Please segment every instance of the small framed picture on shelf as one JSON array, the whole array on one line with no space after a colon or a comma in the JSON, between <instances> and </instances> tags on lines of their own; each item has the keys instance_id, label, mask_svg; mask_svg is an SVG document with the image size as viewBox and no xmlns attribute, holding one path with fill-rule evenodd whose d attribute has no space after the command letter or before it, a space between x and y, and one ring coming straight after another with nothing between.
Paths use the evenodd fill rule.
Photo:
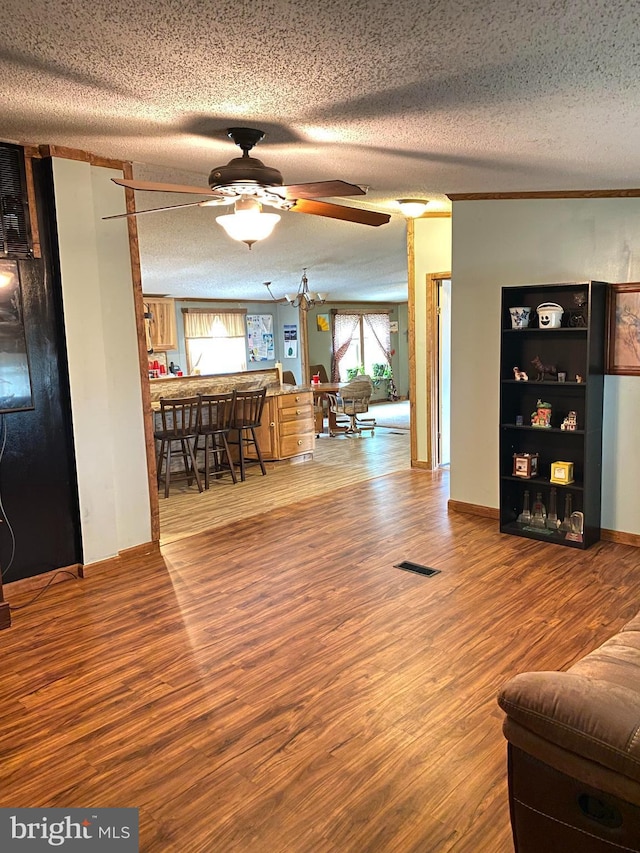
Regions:
<instances>
[{"instance_id":1,"label":"small framed picture on shelf","mask_svg":"<svg viewBox=\"0 0 640 853\"><path fill-rule=\"evenodd\" d=\"M634 283L609 285L608 304L607 374L640 375L640 283Z\"/></svg>"}]
</instances>

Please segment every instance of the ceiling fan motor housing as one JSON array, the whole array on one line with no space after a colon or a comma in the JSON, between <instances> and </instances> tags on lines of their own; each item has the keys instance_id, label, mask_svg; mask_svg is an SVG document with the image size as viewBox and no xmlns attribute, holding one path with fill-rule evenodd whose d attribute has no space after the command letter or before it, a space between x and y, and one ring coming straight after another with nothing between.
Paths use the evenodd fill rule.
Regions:
<instances>
[{"instance_id":1,"label":"ceiling fan motor housing","mask_svg":"<svg viewBox=\"0 0 640 853\"><path fill-rule=\"evenodd\" d=\"M247 156L231 159L227 165L214 168L211 172L208 179L209 185L212 190L236 184L254 183L260 186L283 186L283 177L279 170L264 165L260 160Z\"/></svg>"}]
</instances>

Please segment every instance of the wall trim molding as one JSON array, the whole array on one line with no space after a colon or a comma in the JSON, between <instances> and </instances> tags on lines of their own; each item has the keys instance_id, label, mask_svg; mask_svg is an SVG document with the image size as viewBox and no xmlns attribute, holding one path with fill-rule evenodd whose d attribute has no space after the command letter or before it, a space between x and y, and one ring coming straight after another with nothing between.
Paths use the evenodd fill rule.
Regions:
<instances>
[{"instance_id":1,"label":"wall trim molding","mask_svg":"<svg viewBox=\"0 0 640 853\"><path fill-rule=\"evenodd\" d=\"M496 508L473 504L449 499L447 506L448 511L464 513L497 520L499 519L499 510ZM601 541L606 541L640 548L640 534L601 528Z\"/></svg>"},{"instance_id":2,"label":"wall trim molding","mask_svg":"<svg viewBox=\"0 0 640 853\"><path fill-rule=\"evenodd\" d=\"M97 571L110 570L137 563L144 558L161 556L159 541L154 540L122 550L117 555L89 564L85 564L82 568L82 576L85 577L88 571L90 574Z\"/></svg>"},{"instance_id":3,"label":"wall trim molding","mask_svg":"<svg viewBox=\"0 0 640 853\"><path fill-rule=\"evenodd\" d=\"M499 512L498 508L491 507L480 505L449 499L447 505L448 511L458 512L498 520L499 518Z\"/></svg>"},{"instance_id":4,"label":"wall trim molding","mask_svg":"<svg viewBox=\"0 0 640 853\"><path fill-rule=\"evenodd\" d=\"M4 592L11 594L21 594L27 592L37 591L50 582L53 585L75 579L81 579L83 569L82 564L77 563L51 570L40 574L17 580L4 584ZM57 578L56 573L61 573Z\"/></svg>"},{"instance_id":5,"label":"wall trim molding","mask_svg":"<svg viewBox=\"0 0 640 853\"><path fill-rule=\"evenodd\" d=\"M586 190L561 190L518 192L470 193L449 194L448 198L452 201L504 200L524 199L528 200L541 199L570 199L627 198L633 198L640 197L640 189L628 189Z\"/></svg>"},{"instance_id":6,"label":"wall trim molding","mask_svg":"<svg viewBox=\"0 0 640 853\"><path fill-rule=\"evenodd\" d=\"M608 541L619 544L629 545L635 547L640 547L640 534L629 533L621 531L606 529L602 528L601 531L601 540Z\"/></svg>"},{"instance_id":7,"label":"wall trim molding","mask_svg":"<svg viewBox=\"0 0 640 853\"><path fill-rule=\"evenodd\" d=\"M39 145L38 150L40 157L55 157L86 162L94 166L98 166L120 170L124 169L125 161L104 157L80 150L56 145Z\"/></svg>"}]
</instances>

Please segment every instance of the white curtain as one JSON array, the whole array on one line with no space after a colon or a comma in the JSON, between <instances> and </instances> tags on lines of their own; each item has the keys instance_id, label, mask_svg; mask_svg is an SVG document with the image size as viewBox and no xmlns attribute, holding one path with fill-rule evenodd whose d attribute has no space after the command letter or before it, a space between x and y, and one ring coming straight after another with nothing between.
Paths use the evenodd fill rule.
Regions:
<instances>
[{"instance_id":1,"label":"white curtain","mask_svg":"<svg viewBox=\"0 0 640 853\"><path fill-rule=\"evenodd\" d=\"M332 375L332 381L336 382L340 382L340 362L348 350L355 332L359 325L360 318L360 314L351 314L342 313L334 315L333 330L333 352Z\"/></svg>"},{"instance_id":2,"label":"white curtain","mask_svg":"<svg viewBox=\"0 0 640 853\"><path fill-rule=\"evenodd\" d=\"M221 313L198 311L187 311L184 316L185 338L228 337L244 337L245 332L244 328L245 312L232 313L228 312Z\"/></svg>"},{"instance_id":3,"label":"white curtain","mask_svg":"<svg viewBox=\"0 0 640 853\"><path fill-rule=\"evenodd\" d=\"M378 344L383 351L389 365L391 364L391 352L390 323L389 314L363 314L364 321L368 326Z\"/></svg>"},{"instance_id":4,"label":"white curtain","mask_svg":"<svg viewBox=\"0 0 640 853\"><path fill-rule=\"evenodd\" d=\"M246 370L245 312L213 312L196 310L184 312L185 340L189 373L215 374L242 371Z\"/></svg>"}]
</instances>

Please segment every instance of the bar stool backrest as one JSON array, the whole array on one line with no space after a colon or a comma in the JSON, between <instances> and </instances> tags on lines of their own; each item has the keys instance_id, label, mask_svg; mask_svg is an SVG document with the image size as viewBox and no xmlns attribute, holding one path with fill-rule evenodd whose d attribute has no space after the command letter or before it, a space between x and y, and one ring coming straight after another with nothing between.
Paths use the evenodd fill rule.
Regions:
<instances>
[{"instance_id":1,"label":"bar stool backrest","mask_svg":"<svg viewBox=\"0 0 640 853\"><path fill-rule=\"evenodd\" d=\"M173 399L160 398L161 432L162 436L166 439L192 437L196 435L199 420L200 408L199 396ZM155 432L158 438L161 433Z\"/></svg>"},{"instance_id":2,"label":"bar stool backrest","mask_svg":"<svg viewBox=\"0 0 640 853\"><path fill-rule=\"evenodd\" d=\"M199 430L200 434L220 432L227 432L232 426L235 410L236 390L230 392L213 395L199 395L201 404L200 423Z\"/></svg>"},{"instance_id":3,"label":"bar stool backrest","mask_svg":"<svg viewBox=\"0 0 640 853\"><path fill-rule=\"evenodd\" d=\"M235 411L233 423L233 427L237 429L245 429L259 426L261 422L263 408L266 395L266 388L262 388L258 390L246 391L236 391Z\"/></svg>"}]
</instances>

